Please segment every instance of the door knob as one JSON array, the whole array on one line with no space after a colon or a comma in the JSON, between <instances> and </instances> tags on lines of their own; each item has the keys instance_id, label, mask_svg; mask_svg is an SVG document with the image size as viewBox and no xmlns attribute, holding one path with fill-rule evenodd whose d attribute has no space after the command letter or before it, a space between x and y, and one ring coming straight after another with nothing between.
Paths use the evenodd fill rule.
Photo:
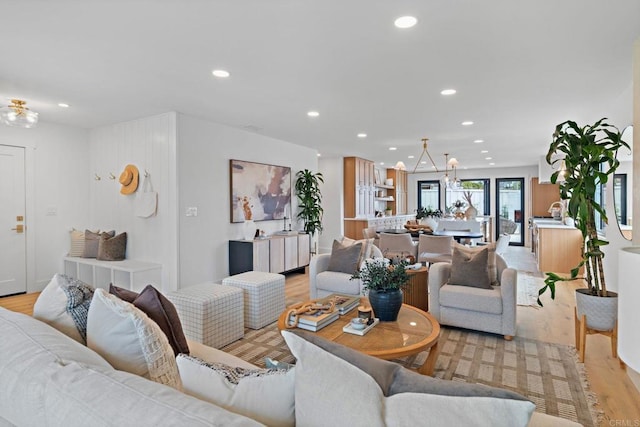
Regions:
<instances>
[{"instance_id":1,"label":"door knob","mask_svg":"<svg viewBox=\"0 0 640 427\"><path fill-rule=\"evenodd\" d=\"M13 230L17 232L18 233L23 233L24 231L24 225L20 224L16 225L16 228L14 228L10 229Z\"/></svg>"}]
</instances>

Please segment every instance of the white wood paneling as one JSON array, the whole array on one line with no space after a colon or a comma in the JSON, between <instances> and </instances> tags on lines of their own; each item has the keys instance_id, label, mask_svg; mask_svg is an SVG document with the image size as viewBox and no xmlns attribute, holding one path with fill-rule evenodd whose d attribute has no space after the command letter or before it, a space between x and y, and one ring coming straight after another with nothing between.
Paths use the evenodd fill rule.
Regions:
<instances>
[{"instance_id":1,"label":"white wood paneling","mask_svg":"<svg viewBox=\"0 0 640 427\"><path fill-rule=\"evenodd\" d=\"M162 264L162 287L165 292L177 289L178 254L177 250L176 171L176 113L167 113L155 116L99 128L91 130L91 168L90 223L93 228L106 229L115 229L117 233L128 232L127 258ZM158 192L158 207L156 216L149 218L139 218L134 215L134 208L136 193L129 195L120 194L119 176L127 164L134 164L140 171L138 191L143 183L145 171L149 174L154 190ZM95 173L102 178L95 181Z\"/></svg>"}]
</instances>

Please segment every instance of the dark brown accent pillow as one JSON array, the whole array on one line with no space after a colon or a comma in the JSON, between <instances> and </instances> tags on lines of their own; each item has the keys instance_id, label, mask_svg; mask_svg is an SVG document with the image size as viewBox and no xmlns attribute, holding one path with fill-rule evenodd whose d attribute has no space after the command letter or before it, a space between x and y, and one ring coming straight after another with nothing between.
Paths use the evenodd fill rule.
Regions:
<instances>
[{"instance_id":1,"label":"dark brown accent pillow","mask_svg":"<svg viewBox=\"0 0 640 427\"><path fill-rule=\"evenodd\" d=\"M159 326L166 336L176 356L180 353L189 354L190 352L177 311L172 303L159 291L151 285L147 285L139 294L129 290L110 285L109 292L123 300L129 302L142 311ZM132 295L136 295L132 301L129 301Z\"/></svg>"},{"instance_id":2,"label":"dark brown accent pillow","mask_svg":"<svg viewBox=\"0 0 640 427\"><path fill-rule=\"evenodd\" d=\"M139 294L133 291L109 284L109 293L116 296L122 300L133 304L134 300L138 297Z\"/></svg>"},{"instance_id":3,"label":"dark brown accent pillow","mask_svg":"<svg viewBox=\"0 0 640 427\"><path fill-rule=\"evenodd\" d=\"M105 235L107 237L115 237L115 230L107 232L93 232L90 230L85 230L85 244L83 253L82 257L87 258L96 258L98 254L100 236Z\"/></svg>"},{"instance_id":4,"label":"dark brown accent pillow","mask_svg":"<svg viewBox=\"0 0 640 427\"><path fill-rule=\"evenodd\" d=\"M488 249L484 248L473 253L465 252L454 246L453 251L450 279L448 283L451 285L457 285L481 288L488 289L492 289L488 266Z\"/></svg>"},{"instance_id":5,"label":"dark brown accent pillow","mask_svg":"<svg viewBox=\"0 0 640 427\"><path fill-rule=\"evenodd\" d=\"M336 240L334 240L329 264L327 270L330 271L351 274L355 273L359 266L359 262L362 249L362 243L357 243L345 247L341 243Z\"/></svg>"},{"instance_id":6,"label":"dark brown accent pillow","mask_svg":"<svg viewBox=\"0 0 640 427\"><path fill-rule=\"evenodd\" d=\"M103 234L100 238L98 249L97 260L112 261L117 261L125 259L127 239L127 233L124 232L114 237L108 237Z\"/></svg>"}]
</instances>

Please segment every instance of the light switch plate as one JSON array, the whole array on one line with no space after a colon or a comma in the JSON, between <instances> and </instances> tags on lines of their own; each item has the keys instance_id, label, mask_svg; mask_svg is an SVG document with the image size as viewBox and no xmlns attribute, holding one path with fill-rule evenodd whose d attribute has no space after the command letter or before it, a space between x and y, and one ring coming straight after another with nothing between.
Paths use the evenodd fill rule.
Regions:
<instances>
[{"instance_id":1,"label":"light switch plate","mask_svg":"<svg viewBox=\"0 0 640 427\"><path fill-rule=\"evenodd\" d=\"M56 216L57 214L57 207L55 206L48 206L46 212L46 216Z\"/></svg>"},{"instance_id":2,"label":"light switch plate","mask_svg":"<svg viewBox=\"0 0 640 427\"><path fill-rule=\"evenodd\" d=\"M187 207L186 210L186 216L189 217L193 217L197 216L197 211L198 211L197 207Z\"/></svg>"}]
</instances>

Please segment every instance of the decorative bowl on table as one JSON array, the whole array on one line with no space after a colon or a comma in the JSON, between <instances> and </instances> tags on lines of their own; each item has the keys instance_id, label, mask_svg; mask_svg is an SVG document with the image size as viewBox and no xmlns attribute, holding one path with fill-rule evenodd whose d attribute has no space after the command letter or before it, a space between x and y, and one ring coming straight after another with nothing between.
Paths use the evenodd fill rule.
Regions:
<instances>
[{"instance_id":1,"label":"decorative bowl on table","mask_svg":"<svg viewBox=\"0 0 640 427\"><path fill-rule=\"evenodd\" d=\"M357 317L352 319L350 324L353 329L359 330L363 330L367 325L367 323L368 319L362 318Z\"/></svg>"}]
</instances>

